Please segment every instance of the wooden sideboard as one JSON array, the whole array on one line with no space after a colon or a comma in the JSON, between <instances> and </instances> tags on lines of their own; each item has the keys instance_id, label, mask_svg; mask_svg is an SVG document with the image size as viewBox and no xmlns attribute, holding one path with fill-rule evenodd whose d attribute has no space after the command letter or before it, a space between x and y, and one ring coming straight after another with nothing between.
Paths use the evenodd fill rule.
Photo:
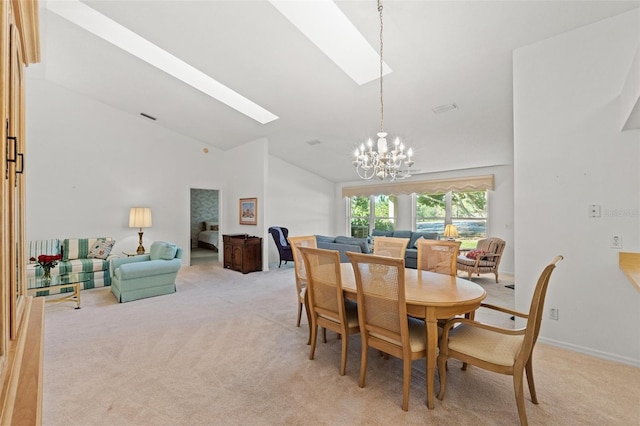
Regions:
<instances>
[{"instance_id":1,"label":"wooden sideboard","mask_svg":"<svg viewBox=\"0 0 640 426\"><path fill-rule=\"evenodd\" d=\"M224 267L242 272L244 274L251 272L262 270L262 238L248 235L249 234L233 234L231 235L223 235L224 257Z\"/></svg>"}]
</instances>

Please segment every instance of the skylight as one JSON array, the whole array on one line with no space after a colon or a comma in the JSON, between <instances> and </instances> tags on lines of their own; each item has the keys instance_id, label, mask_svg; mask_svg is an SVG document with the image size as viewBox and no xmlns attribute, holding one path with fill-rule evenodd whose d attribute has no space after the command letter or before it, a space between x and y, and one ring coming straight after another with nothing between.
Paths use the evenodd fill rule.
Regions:
<instances>
[{"instance_id":1,"label":"skylight","mask_svg":"<svg viewBox=\"0 0 640 426\"><path fill-rule=\"evenodd\" d=\"M380 77L380 56L332 0L296 0L269 0L271 4L293 24L350 77L359 85L372 81ZM383 75L389 74L392 70L384 63L383 68Z\"/></svg>"},{"instance_id":2,"label":"skylight","mask_svg":"<svg viewBox=\"0 0 640 426\"><path fill-rule=\"evenodd\" d=\"M135 33L77 0L69 0L67 1L46 1L47 8L56 14L161 70L255 120L264 124L280 118L178 58Z\"/></svg>"}]
</instances>

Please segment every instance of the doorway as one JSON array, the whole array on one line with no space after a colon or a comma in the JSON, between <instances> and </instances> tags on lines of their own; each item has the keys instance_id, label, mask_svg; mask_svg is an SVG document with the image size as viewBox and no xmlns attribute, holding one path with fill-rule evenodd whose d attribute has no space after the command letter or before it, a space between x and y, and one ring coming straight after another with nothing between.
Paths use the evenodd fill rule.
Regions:
<instances>
[{"instance_id":1,"label":"doorway","mask_svg":"<svg viewBox=\"0 0 640 426\"><path fill-rule=\"evenodd\" d=\"M190 265L212 264L218 262L219 256L220 239L219 226L219 191L211 189L191 188L190 193L190 242Z\"/></svg>"}]
</instances>

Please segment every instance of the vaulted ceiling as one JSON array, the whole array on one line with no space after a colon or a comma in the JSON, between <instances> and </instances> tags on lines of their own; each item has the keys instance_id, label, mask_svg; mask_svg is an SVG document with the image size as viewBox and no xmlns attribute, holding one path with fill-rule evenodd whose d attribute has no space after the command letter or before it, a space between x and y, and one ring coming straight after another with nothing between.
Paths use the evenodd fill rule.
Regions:
<instances>
[{"instance_id":1,"label":"vaulted ceiling","mask_svg":"<svg viewBox=\"0 0 640 426\"><path fill-rule=\"evenodd\" d=\"M279 116L278 120L263 125L129 54L46 9L44 0L40 18L43 52L41 70L45 79L137 116L142 112L158 118L155 123L224 151L259 138L268 138L271 154L335 182L357 180L350 161L354 149L379 130L380 110L378 79L359 86L267 1L133 1L87 1L83 2ZM512 87L512 50L639 7L640 1L445 1L389 0L384 2L384 59L394 72L384 77L385 131L399 136L416 151L416 169L428 172L512 163L513 150ZM337 1L338 6L377 52L379 27L375 0ZM434 114L432 108L455 102L460 108L443 114ZM325 22L326 31L332 31L332 22Z\"/></svg>"}]
</instances>

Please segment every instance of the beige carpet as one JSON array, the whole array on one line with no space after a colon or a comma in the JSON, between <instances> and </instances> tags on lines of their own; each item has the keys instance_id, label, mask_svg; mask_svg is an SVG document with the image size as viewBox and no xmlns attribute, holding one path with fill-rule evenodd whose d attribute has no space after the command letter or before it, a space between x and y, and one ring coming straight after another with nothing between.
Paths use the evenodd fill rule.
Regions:
<instances>
[{"instance_id":1,"label":"beige carpet","mask_svg":"<svg viewBox=\"0 0 640 426\"><path fill-rule=\"evenodd\" d=\"M341 425L364 424L510 425L518 423L511 378L471 367L464 373L455 359L449 362L447 396L429 411L425 404L425 360L413 362L409 412L401 411L401 362L393 358L385 360L371 350L366 387L358 388L360 336L351 336L346 376L339 376L340 343L331 332L328 344L318 343L315 360L308 360L307 326L295 327L296 299L292 265L264 273L241 274L216 265L187 266L179 272L178 293L118 305L108 288L82 291L82 310L74 310L72 304L53 304L46 307L43 421L45 425L247 425L278 424L305 425ZM538 343L534 363L540 405L532 404L525 389L527 415L531 425L640 425L640 370ZM512 291L489 277L477 280L488 290L490 302L513 301Z\"/></svg>"}]
</instances>

